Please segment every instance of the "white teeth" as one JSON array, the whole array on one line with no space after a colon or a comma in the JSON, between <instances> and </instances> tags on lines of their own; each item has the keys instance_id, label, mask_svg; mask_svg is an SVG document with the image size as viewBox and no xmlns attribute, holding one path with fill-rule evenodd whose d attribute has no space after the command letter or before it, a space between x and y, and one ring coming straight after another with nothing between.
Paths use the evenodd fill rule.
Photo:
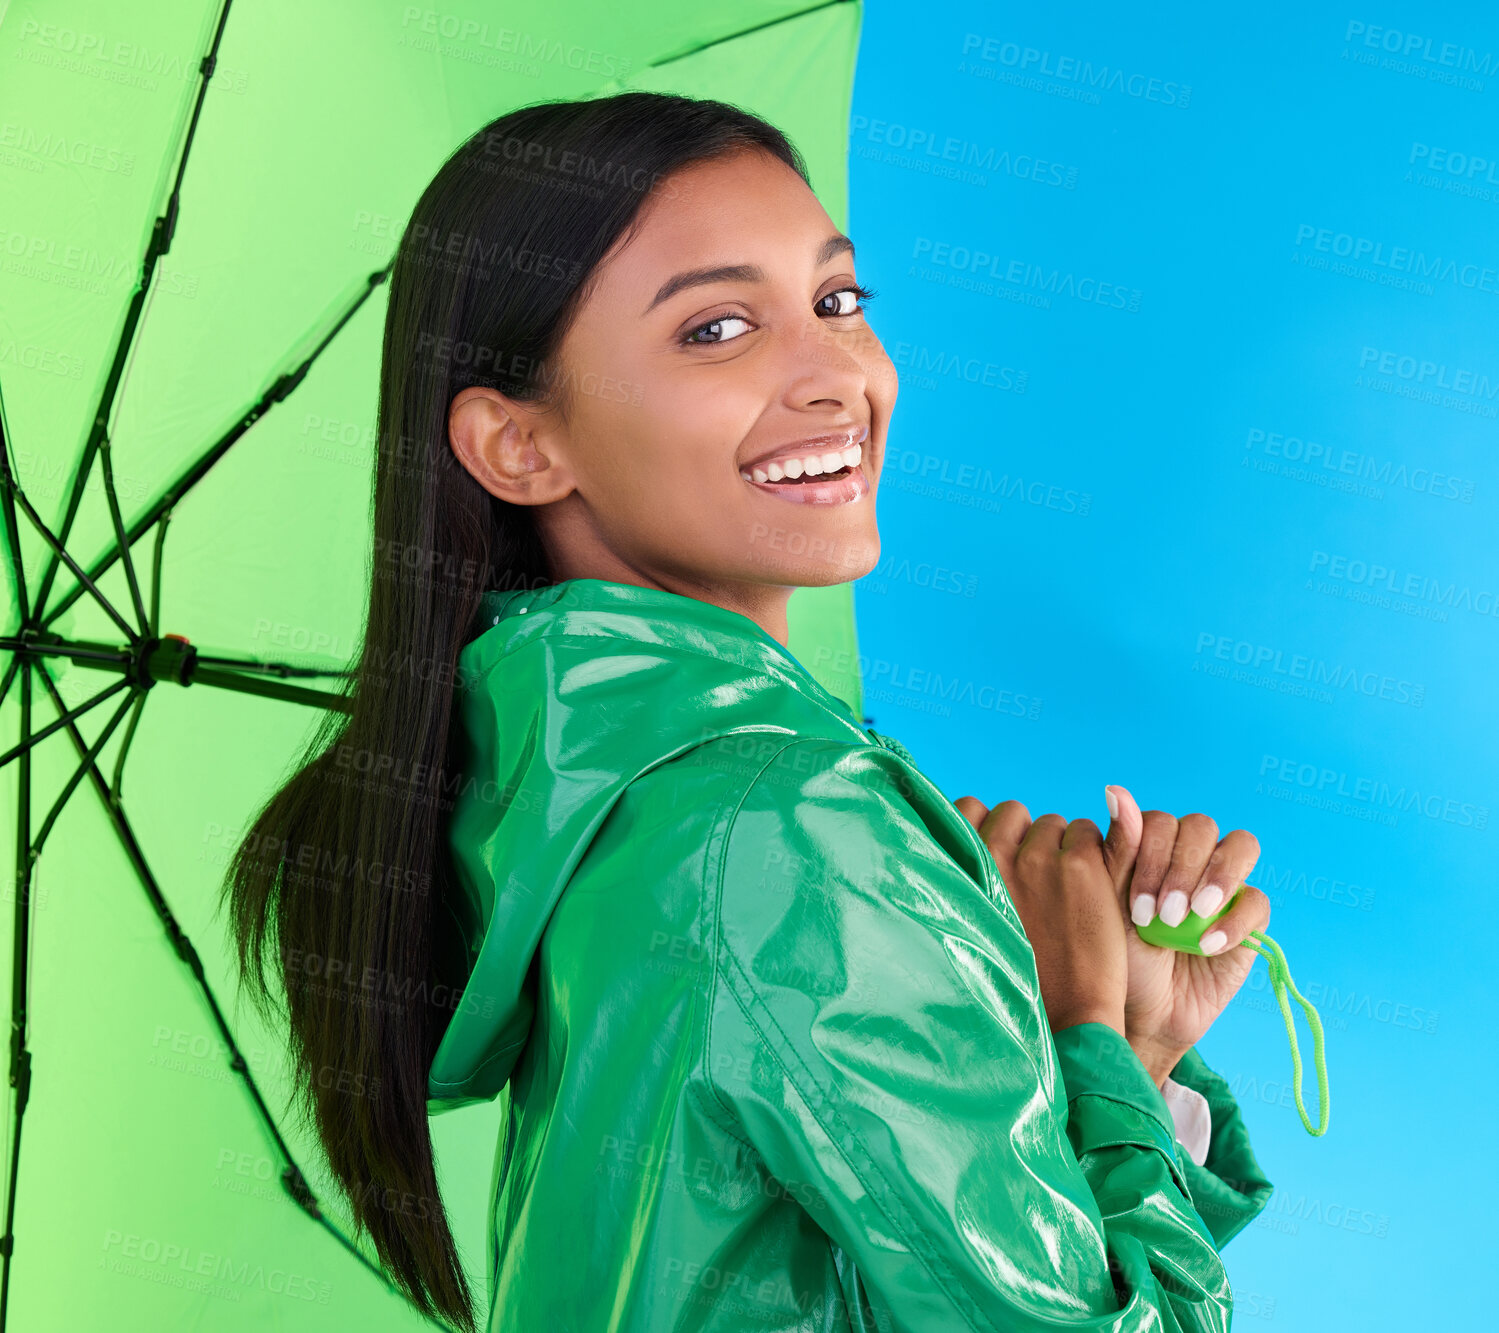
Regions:
<instances>
[{"instance_id":1,"label":"white teeth","mask_svg":"<svg viewBox=\"0 0 1499 1333\"><path fill-rule=\"evenodd\" d=\"M795 480L804 475L811 477L838 471L844 467L853 468L858 466L862 458L862 445L856 444L840 452L829 452L825 454L810 454L804 457L787 459L741 471L741 475L745 480L760 483Z\"/></svg>"}]
</instances>

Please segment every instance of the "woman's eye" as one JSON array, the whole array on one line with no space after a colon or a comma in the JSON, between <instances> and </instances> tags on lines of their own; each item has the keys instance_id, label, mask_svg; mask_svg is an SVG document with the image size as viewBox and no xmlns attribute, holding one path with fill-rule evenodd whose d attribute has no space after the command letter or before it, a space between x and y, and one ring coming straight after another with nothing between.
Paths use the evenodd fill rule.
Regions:
<instances>
[{"instance_id":1,"label":"woman's eye","mask_svg":"<svg viewBox=\"0 0 1499 1333\"><path fill-rule=\"evenodd\" d=\"M862 313L863 308L857 304L857 300L870 301L876 293L859 285L854 285L829 293L818 301L819 306L828 301L844 297L852 298L851 303L838 302L841 308L823 311L827 314L842 317ZM683 344L702 345L718 345L733 338L721 336L706 339L696 336L712 330L721 330L723 325L736 323L748 325L749 321L742 317L727 312L693 328L682 339Z\"/></svg>"},{"instance_id":2,"label":"woman's eye","mask_svg":"<svg viewBox=\"0 0 1499 1333\"><path fill-rule=\"evenodd\" d=\"M859 298L865 301L871 300L876 293L856 284L827 294L821 301L847 296L855 298L853 302L843 308L827 312L836 315L844 316L861 313L863 308L856 303Z\"/></svg>"},{"instance_id":3,"label":"woman's eye","mask_svg":"<svg viewBox=\"0 0 1499 1333\"><path fill-rule=\"evenodd\" d=\"M714 345L729 340L721 336L715 339L707 340L699 340L696 335L706 330L719 329L725 324L739 323L744 324L749 323L746 319L726 313L690 330L683 342L701 345Z\"/></svg>"}]
</instances>

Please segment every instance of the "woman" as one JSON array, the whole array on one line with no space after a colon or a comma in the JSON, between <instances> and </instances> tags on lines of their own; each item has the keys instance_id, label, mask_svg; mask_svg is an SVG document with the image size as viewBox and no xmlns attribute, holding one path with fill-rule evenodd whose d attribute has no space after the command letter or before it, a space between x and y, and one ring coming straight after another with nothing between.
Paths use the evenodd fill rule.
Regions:
<instances>
[{"instance_id":1,"label":"woman","mask_svg":"<svg viewBox=\"0 0 1499 1333\"><path fill-rule=\"evenodd\" d=\"M894 740L865 729L785 648L790 591L858 579L878 562L875 498L896 391L895 368L865 321L851 247L816 200L794 147L764 121L717 102L638 92L520 109L479 131L444 165L415 208L392 275L381 379L373 589L352 708L251 826L228 880L243 974L267 1005L264 954L274 937L301 1082L333 1171L392 1274L422 1308L472 1329L475 1307L437 1192L427 1114L506 1093L487 1258L491 1330L958 1329L1227 1329L1232 1296L1218 1250L1269 1198L1231 1094L1190 1048L1242 982L1254 955L1237 944L1269 918L1265 895L1243 886L1215 958L1146 947L1125 925L1131 902L1181 918L1187 896L1238 888L1258 852L1250 835L1138 808L1123 788L1110 788L1111 828L941 795ZM383 869L332 893L296 870L305 847ZM1198 1132L1180 1129L1164 1090L1200 1103ZM314 994L296 960L327 959Z\"/></svg>"}]
</instances>

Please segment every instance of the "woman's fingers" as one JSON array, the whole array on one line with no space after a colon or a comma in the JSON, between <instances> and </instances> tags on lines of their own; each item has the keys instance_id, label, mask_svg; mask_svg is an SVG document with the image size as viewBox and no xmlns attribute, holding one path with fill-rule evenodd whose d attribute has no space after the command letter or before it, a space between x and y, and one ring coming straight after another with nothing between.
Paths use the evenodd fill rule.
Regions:
<instances>
[{"instance_id":1,"label":"woman's fingers","mask_svg":"<svg viewBox=\"0 0 1499 1333\"><path fill-rule=\"evenodd\" d=\"M1046 813L1032 821L1020 802L1004 802L983 818L981 832L991 849L1031 947L1049 1024L1054 1032L1079 1023L1102 1022L1124 1035L1124 1005L1128 984L1127 942L1118 897L1102 856L1102 835L1090 819L1068 821L1058 813Z\"/></svg>"},{"instance_id":2,"label":"woman's fingers","mask_svg":"<svg viewBox=\"0 0 1499 1333\"><path fill-rule=\"evenodd\" d=\"M1177 821L1173 815L1161 810L1142 811L1142 830L1130 886L1132 920L1138 927L1148 924L1156 913L1162 883L1169 868L1176 839Z\"/></svg>"},{"instance_id":3,"label":"woman's fingers","mask_svg":"<svg viewBox=\"0 0 1499 1333\"><path fill-rule=\"evenodd\" d=\"M1201 939L1200 946L1204 953L1214 956L1226 953L1238 946L1254 931L1264 931L1270 919L1271 905L1269 898L1260 889L1246 883L1240 888L1232 906Z\"/></svg>"},{"instance_id":4,"label":"woman's fingers","mask_svg":"<svg viewBox=\"0 0 1499 1333\"><path fill-rule=\"evenodd\" d=\"M989 847L1004 879L1013 878L1017 856L1036 861L1082 844L1099 846L1117 892L1128 888L1128 913L1137 926L1148 924L1158 910L1165 924L1178 926L1190 910L1207 917L1244 881L1259 858L1259 841L1245 829L1232 830L1220 840L1216 822L1199 812L1178 818L1163 810L1141 811L1130 792L1119 785L1106 786L1111 818L1107 836L1100 838L1096 825L1087 819L1069 821L1052 812L1032 820L1026 806L1018 800L1005 800L991 809L971 795L958 798L953 805L970 821ZM1257 890L1247 894L1245 884L1238 900L1203 941L1204 950L1215 932L1223 935L1223 948L1238 944L1252 929L1260 929L1268 917L1269 900Z\"/></svg>"},{"instance_id":5,"label":"woman's fingers","mask_svg":"<svg viewBox=\"0 0 1499 1333\"><path fill-rule=\"evenodd\" d=\"M981 830L983 818L988 814L988 807L972 796L963 796L953 802L954 806L962 813L977 830Z\"/></svg>"},{"instance_id":6,"label":"woman's fingers","mask_svg":"<svg viewBox=\"0 0 1499 1333\"><path fill-rule=\"evenodd\" d=\"M1246 830L1236 829L1229 832L1220 839L1201 874L1199 883L1191 897L1191 909L1201 916L1207 916L1218 909L1237 886L1247 879L1260 854L1260 847L1256 838Z\"/></svg>"},{"instance_id":7,"label":"woman's fingers","mask_svg":"<svg viewBox=\"0 0 1499 1333\"><path fill-rule=\"evenodd\" d=\"M1062 851L1077 854L1083 854L1089 849L1101 850L1104 844L1103 836L1094 822L1087 818L1078 818L1066 823L1061 836L1059 846Z\"/></svg>"},{"instance_id":8,"label":"woman's fingers","mask_svg":"<svg viewBox=\"0 0 1499 1333\"><path fill-rule=\"evenodd\" d=\"M1139 848L1143 827L1142 814L1130 791L1117 785L1109 785L1104 789L1111 816L1108 832L1103 844L1103 855L1117 892L1122 896L1129 883Z\"/></svg>"},{"instance_id":9,"label":"woman's fingers","mask_svg":"<svg viewBox=\"0 0 1499 1333\"><path fill-rule=\"evenodd\" d=\"M961 812L974 823L976 830L988 847L1000 872L1001 879L1009 885L1017 852L1032 823L1027 807L1017 800L1003 801L990 810L975 798L966 795L954 802Z\"/></svg>"},{"instance_id":10,"label":"woman's fingers","mask_svg":"<svg viewBox=\"0 0 1499 1333\"><path fill-rule=\"evenodd\" d=\"M1218 841L1218 829L1215 821L1203 813L1193 813L1181 817L1177 822L1175 841L1170 860L1157 891L1158 910L1162 921L1169 926L1179 925L1187 916L1193 894L1198 888L1203 872Z\"/></svg>"},{"instance_id":11,"label":"woman's fingers","mask_svg":"<svg viewBox=\"0 0 1499 1333\"><path fill-rule=\"evenodd\" d=\"M1063 835L1068 827L1068 821L1058 813L1046 813L1036 818L1025 831L1017 854L1038 857L1057 853L1061 847Z\"/></svg>"},{"instance_id":12,"label":"woman's fingers","mask_svg":"<svg viewBox=\"0 0 1499 1333\"><path fill-rule=\"evenodd\" d=\"M1059 851L1063 833L1067 827L1067 821L1059 814L1047 813L1030 822L1012 855L1011 863L1019 877L1037 884L1044 881L1048 862L1056 857Z\"/></svg>"}]
</instances>

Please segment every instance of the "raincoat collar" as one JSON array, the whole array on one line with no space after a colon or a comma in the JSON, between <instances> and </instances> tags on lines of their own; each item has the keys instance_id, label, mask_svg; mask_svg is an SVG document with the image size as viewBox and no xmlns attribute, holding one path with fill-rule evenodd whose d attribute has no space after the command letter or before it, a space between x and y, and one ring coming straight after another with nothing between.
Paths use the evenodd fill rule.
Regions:
<instances>
[{"instance_id":1,"label":"raincoat collar","mask_svg":"<svg viewBox=\"0 0 1499 1333\"><path fill-rule=\"evenodd\" d=\"M670 591L597 578L574 578L533 589L489 590L483 593L475 622L476 637L521 616L542 618L551 632L617 636L656 646L673 645L681 650L710 653L745 668L770 673L804 691L845 718L858 722L846 702L823 686L799 659L751 618L712 603Z\"/></svg>"},{"instance_id":2,"label":"raincoat collar","mask_svg":"<svg viewBox=\"0 0 1499 1333\"><path fill-rule=\"evenodd\" d=\"M452 726L458 782L446 833L456 882L444 895L445 929L465 980L428 1073L429 1110L437 1111L496 1096L527 1049L536 1000L536 957L553 910L614 805L636 778L717 738L756 732L771 747L816 735L855 745L876 743L877 738L784 647L749 617L681 594L600 579L573 579L536 589L492 590L482 595L472 638L460 651Z\"/></svg>"}]
</instances>

